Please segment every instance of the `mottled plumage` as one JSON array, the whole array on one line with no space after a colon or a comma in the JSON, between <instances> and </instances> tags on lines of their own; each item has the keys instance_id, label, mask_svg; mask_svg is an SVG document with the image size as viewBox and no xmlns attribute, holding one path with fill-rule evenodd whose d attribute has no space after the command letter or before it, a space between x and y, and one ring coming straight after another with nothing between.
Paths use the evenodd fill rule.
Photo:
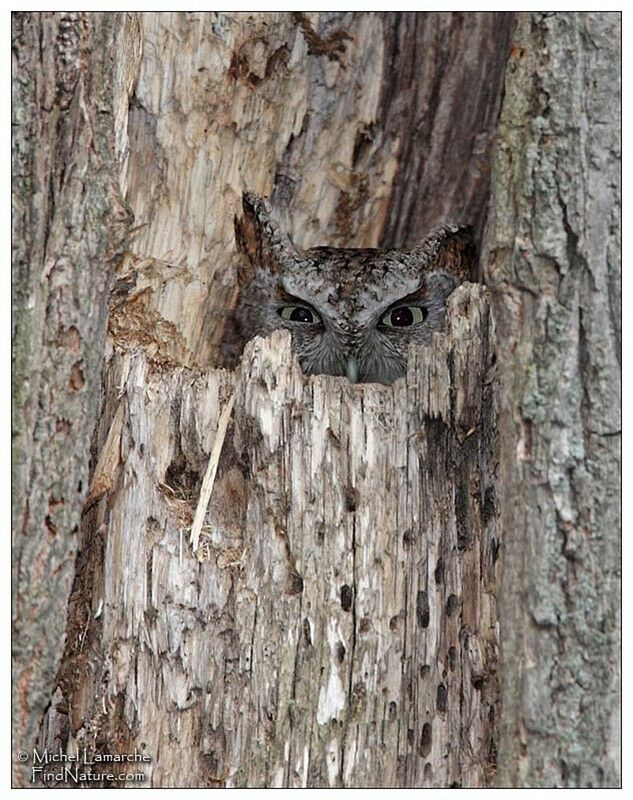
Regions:
<instances>
[{"instance_id":1,"label":"mottled plumage","mask_svg":"<svg viewBox=\"0 0 633 800\"><path fill-rule=\"evenodd\" d=\"M243 217L236 220L236 238L249 259L239 274L240 294L236 318L243 337L248 339L283 327L291 331L293 348L306 374L347 375L351 381L390 383L406 374L407 353L410 342L428 343L433 332L443 328L447 297L459 283L469 278L476 257L469 227L449 224L436 228L416 248L386 250L319 247L301 253L272 220L268 203L252 193L245 193L243 201Z\"/></svg>"}]
</instances>

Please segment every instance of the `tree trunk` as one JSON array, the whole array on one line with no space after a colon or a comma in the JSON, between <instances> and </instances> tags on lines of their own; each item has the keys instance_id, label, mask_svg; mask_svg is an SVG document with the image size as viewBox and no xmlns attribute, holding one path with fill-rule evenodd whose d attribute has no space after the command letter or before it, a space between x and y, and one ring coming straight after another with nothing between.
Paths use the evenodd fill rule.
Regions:
<instances>
[{"instance_id":1,"label":"tree trunk","mask_svg":"<svg viewBox=\"0 0 633 800\"><path fill-rule=\"evenodd\" d=\"M114 259L125 235L129 215L120 195L114 155L113 60L111 54L117 26L115 18L96 14L18 14L13 15L13 258L12 291L13 444L12 531L13 553L13 740L18 748L28 749L35 740L62 654L68 599L73 577L81 510L87 488L90 439L97 419L110 286ZM24 776L20 765L14 777L19 784Z\"/></svg>"},{"instance_id":2,"label":"tree trunk","mask_svg":"<svg viewBox=\"0 0 633 800\"><path fill-rule=\"evenodd\" d=\"M493 169L490 223L483 260L498 327L499 364L502 379L500 500L504 550L499 602L502 646L503 719L498 780L503 786L618 786L620 771L619 670L620 652L620 102L620 14L522 14L515 36Z\"/></svg>"},{"instance_id":3,"label":"tree trunk","mask_svg":"<svg viewBox=\"0 0 633 800\"><path fill-rule=\"evenodd\" d=\"M110 126L110 160L101 164L134 211L135 227L111 297L100 412L94 433L90 480L68 613L66 649L56 681L59 638L48 646L42 685L54 699L40 732L39 747L94 753L144 753L145 786L485 786L494 781L501 716L500 783L543 785L580 782L582 775L538 769L544 730L571 724L533 699L585 685L571 668L579 653L578 614L590 608L591 593L605 620L610 607L599 589L598 536L610 547L618 523L606 477L614 468L611 438L587 422L610 373L595 318L588 316L572 362L561 330L512 318L512 302L535 302L517 279L517 263L553 304L551 280L573 256L565 274L559 309L571 326L574 308L597 311L614 296L613 275L603 266L590 287L581 258L593 257L583 204L570 205L563 230L571 248L549 252L516 209L572 196L562 177L573 158L596 158L586 141L607 79L603 77L577 131L585 150L553 137L556 160L539 185L525 165L544 141L530 139L553 120L530 119L528 69L534 69L553 98L556 68L579 90L588 53L607 75L593 41L605 36L603 18L589 26L590 15L523 16L520 43L510 48L514 14L325 13L317 14L142 14L78 16L94 38L89 63L113 51L95 37L107 27L115 41L118 65L100 79ZM435 223L451 219L486 226L492 155L509 53L507 97L493 180L492 222L486 238L486 258L498 335L482 287L464 286L452 296L447 333L413 355L407 379L390 387L349 385L344 379L302 376L283 335L251 343L235 373L217 368L236 293L237 254L232 226L245 188L272 197L297 245L410 245ZM581 563L555 549L555 530L536 516L558 501L566 474L570 509L585 487L611 505ZM529 414L521 382L531 362L534 379L558 356L568 365L570 387L583 381L581 428ZM550 630L522 598L544 584L527 562L535 545L569 570L547 575L566 602ZM568 686L548 684L535 647L555 631L569 636L570 648L557 662ZM499 703L497 672L496 554L504 554L503 695ZM573 60L538 61L556 26L578 40ZM564 430L596 434L581 466L558 458L563 444L580 460L575 437L553 446ZM545 444L527 477L515 443L529 426L531 439ZM79 506L69 510L63 539L66 594L73 555L71 527L79 522ZM82 269L96 281L105 280L108 248ZM15 699L38 724L45 698L29 706L20 684ZM572 764L575 741L570 732L559 744L559 764ZM588 655L588 679L613 656L609 649ZM578 553L584 524L579 510L566 541ZM537 411L557 404L554 383L535 384L545 399ZM563 575L581 580L582 599L563 593ZM23 480L41 505L50 495L46 485ZM76 438L73 455L86 470L86 439ZM513 691L528 685L530 718ZM18 445L29 455L38 440L26 431ZM608 739L603 725L590 746L596 754ZM516 230L538 256L514 248ZM497 397L496 353L504 376L503 394ZM519 166L507 157L507 142L523 155ZM20 569L39 580L35 563L22 561ZM518 736L528 749L520 761L512 740ZM29 531L31 547L42 547L40 529ZM26 749L33 739L33 727L19 733ZM598 701L592 685L577 702ZM86 381L97 391L99 362ZM107 280L94 303L107 303ZM21 638L37 632L28 617Z\"/></svg>"}]
</instances>

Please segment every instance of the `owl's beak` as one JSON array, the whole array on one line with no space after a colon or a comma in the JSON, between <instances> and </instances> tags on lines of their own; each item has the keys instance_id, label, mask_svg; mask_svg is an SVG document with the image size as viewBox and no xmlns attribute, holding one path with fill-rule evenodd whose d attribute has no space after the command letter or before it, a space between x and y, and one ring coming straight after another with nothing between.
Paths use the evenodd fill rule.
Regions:
<instances>
[{"instance_id":1,"label":"owl's beak","mask_svg":"<svg viewBox=\"0 0 633 800\"><path fill-rule=\"evenodd\" d=\"M346 373L348 378L352 383L356 383L358 380L358 375L359 371L357 359L353 356L350 356L347 361L346 366Z\"/></svg>"}]
</instances>

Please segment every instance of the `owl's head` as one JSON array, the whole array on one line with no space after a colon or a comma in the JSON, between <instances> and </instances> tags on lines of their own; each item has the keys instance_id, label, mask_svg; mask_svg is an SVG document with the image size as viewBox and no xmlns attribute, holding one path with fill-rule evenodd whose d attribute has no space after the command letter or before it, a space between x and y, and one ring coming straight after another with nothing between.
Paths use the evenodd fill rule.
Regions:
<instances>
[{"instance_id":1,"label":"owl's head","mask_svg":"<svg viewBox=\"0 0 633 800\"><path fill-rule=\"evenodd\" d=\"M244 194L242 218L236 220L236 237L240 248L248 258L239 274L240 292L237 319L243 336L267 335L280 327L291 331L292 346L306 374L347 375L351 381L390 383L406 374L407 354L410 343L427 343L444 326L447 298L457 285L470 277L477 256L470 227L448 224L435 228L416 248L387 250L320 247L301 252L273 221L268 203L251 192Z\"/></svg>"}]
</instances>

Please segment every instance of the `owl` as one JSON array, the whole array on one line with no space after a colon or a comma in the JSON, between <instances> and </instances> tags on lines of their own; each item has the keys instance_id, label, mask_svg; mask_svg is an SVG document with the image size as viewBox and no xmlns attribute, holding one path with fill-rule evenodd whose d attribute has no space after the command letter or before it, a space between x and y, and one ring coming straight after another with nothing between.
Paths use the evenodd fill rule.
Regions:
<instances>
[{"instance_id":1,"label":"owl","mask_svg":"<svg viewBox=\"0 0 633 800\"><path fill-rule=\"evenodd\" d=\"M389 384L406 374L408 345L428 343L434 332L442 330L445 320L447 298L458 284L469 278L476 259L471 227L447 223L432 230L419 246L409 249L364 249L317 247L301 252L273 220L269 204L254 193L248 192L243 195L243 215L235 220L236 241L246 257L238 273L240 292L236 313L236 319L243 341L282 328L290 330L293 352L297 355L304 373L346 376L351 382L374 382Z\"/></svg>"}]
</instances>

